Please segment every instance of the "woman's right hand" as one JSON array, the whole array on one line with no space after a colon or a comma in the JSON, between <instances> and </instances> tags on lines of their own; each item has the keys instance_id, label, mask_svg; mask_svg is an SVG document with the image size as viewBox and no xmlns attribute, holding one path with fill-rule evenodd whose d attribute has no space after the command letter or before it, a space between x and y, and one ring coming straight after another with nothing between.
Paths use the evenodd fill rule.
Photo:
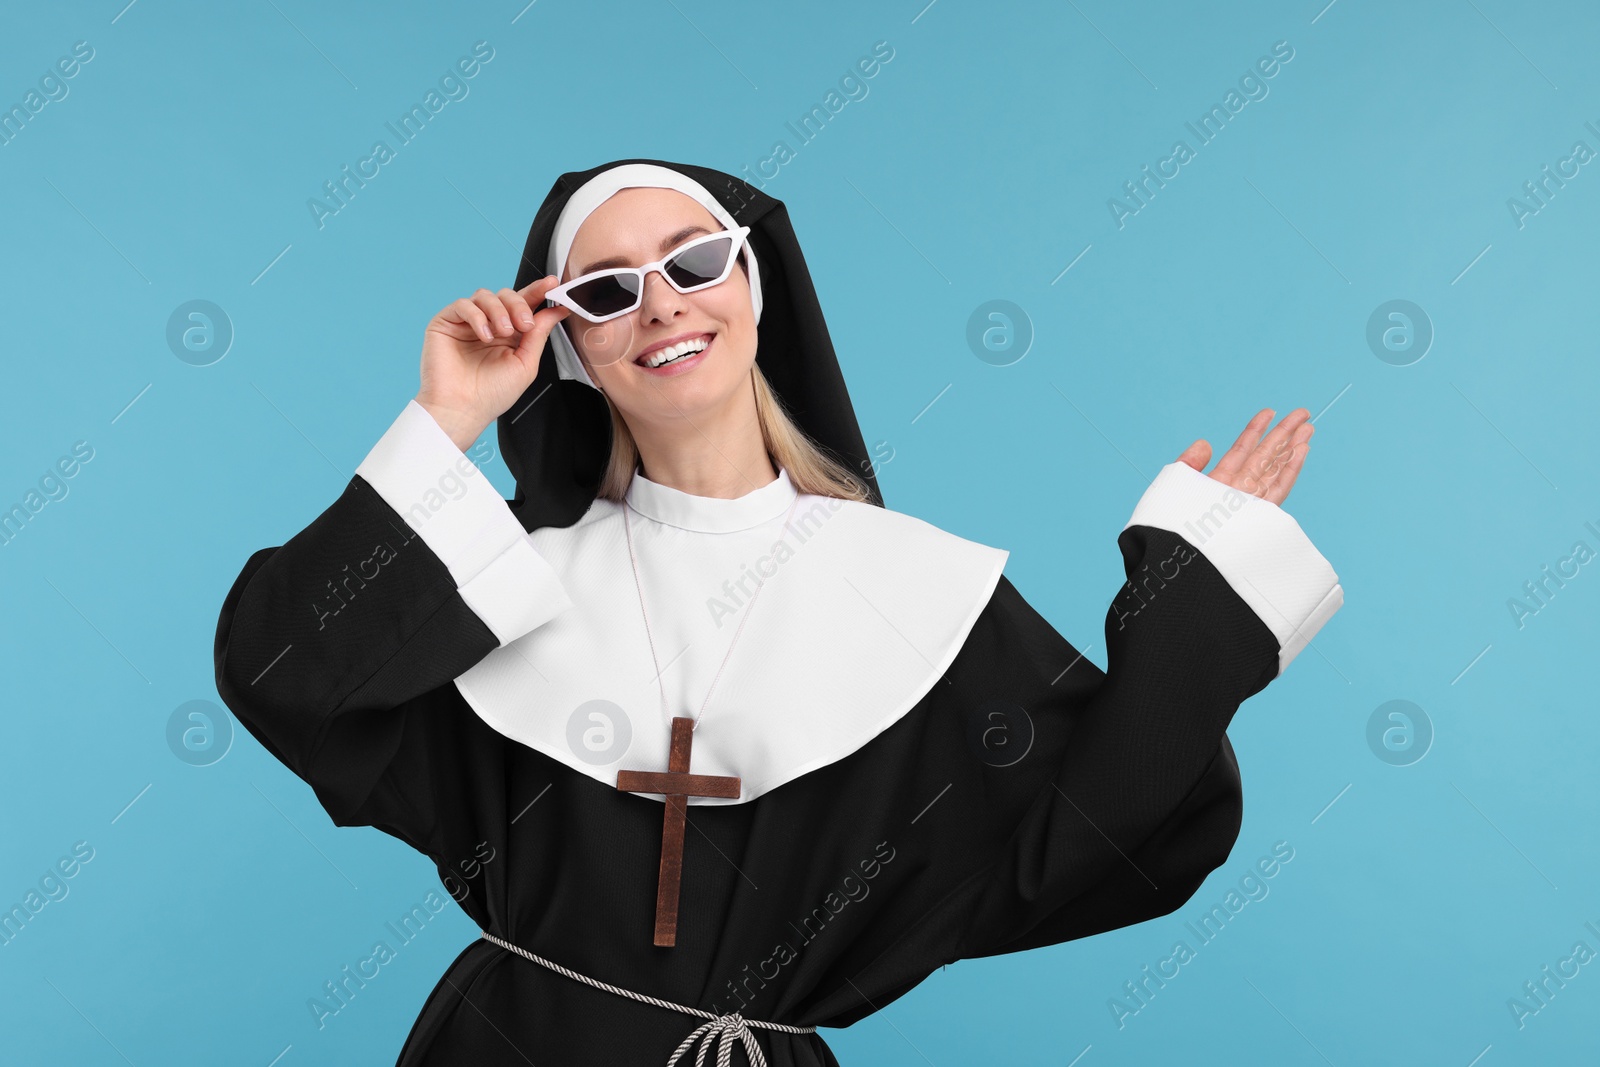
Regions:
<instances>
[{"instance_id":1,"label":"woman's right hand","mask_svg":"<svg viewBox=\"0 0 1600 1067\"><path fill-rule=\"evenodd\" d=\"M504 288L497 293L483 288L446 306L426 326L422 350L418 404L425 408L463 451L525 392L537 374L540 359L550 331L571 312L563 307L532 309L543 303L545 293L557 285L557 278L548 275L519 290Z\"/></svg>"}]
</instances>

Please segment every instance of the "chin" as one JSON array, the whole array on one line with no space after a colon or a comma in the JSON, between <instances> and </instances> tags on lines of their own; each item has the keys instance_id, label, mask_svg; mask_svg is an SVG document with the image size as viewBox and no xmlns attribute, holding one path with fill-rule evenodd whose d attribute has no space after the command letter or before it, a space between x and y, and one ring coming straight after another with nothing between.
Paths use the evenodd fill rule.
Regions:
<instances>
[{"instance_id":1,"label":"chin","mask_svg":"<svg viewBox=\"0 0 1600 1067\"><path fill-rule=\"evenodd\" d=\"M630 384L629 394L640 414L649 421L657 423L675 423L720 411L737 402L742 391L749 393L750 371L753 361L744 361L736 371L725 364L717 366L704 365L687 374L665 378L646 378Z\"/></svg>"}]
</instances>

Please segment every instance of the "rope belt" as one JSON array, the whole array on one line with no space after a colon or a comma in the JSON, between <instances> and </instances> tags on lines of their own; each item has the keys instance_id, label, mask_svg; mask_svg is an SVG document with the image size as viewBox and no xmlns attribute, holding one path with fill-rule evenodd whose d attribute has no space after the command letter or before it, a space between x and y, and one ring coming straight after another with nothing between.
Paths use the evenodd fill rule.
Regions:
<instances>
[{"instance_id":1,"label":"rope belt","mask_svg":"<svg viewBox=\"0 0 1600 1067\"><path fill-rule=\"evenodd\" d=\"M744 1018L737 1012L719 1016L707 1011L644 995L593 979L552 962L487 932L479 931L484 939L554 971L597 988L642 1002L700 1017L707 1020L687 1036L667 1061L666 1067L673 1067L688 1050L703 1040L696 1054L695 1067L704 1067L706 1054L716 1039L718 1067L729 1067L733 1042L736 1037L742 1044L753 1067L767 1067L764 1056L754 1036L748 1028L753 1027L798 1034L816 1033L816 1026L795 1026Z\"/></svg>"}]
</instances>

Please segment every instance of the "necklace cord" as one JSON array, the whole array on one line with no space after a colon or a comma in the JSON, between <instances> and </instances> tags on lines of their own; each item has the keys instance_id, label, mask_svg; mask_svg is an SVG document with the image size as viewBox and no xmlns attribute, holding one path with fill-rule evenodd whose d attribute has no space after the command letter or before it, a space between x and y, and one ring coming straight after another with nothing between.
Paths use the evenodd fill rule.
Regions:
<instances>
[{"instance_id":1,"label":"necklace cord","mask_svg":"<svg viewBox=\"0 0 1600 1067\"><path fill-rule=\"evenodd\" d=\"M627 539L630 561L635 579L643 618L652 654L660 696L660 711L664 716L667 712L667 701L661 669L648 617L636 553L631 535L631 523L629 517L632 510L625 497L623 501L625 534ZM738 626L708 691L701 708L694 716L694 729L706 707L747 621L752 613L754 605L766 584L765 578L758 584L758 588L746 605ZM788 529L801 495L797 491L782 525Z\"/></svg>"}]
</instances>

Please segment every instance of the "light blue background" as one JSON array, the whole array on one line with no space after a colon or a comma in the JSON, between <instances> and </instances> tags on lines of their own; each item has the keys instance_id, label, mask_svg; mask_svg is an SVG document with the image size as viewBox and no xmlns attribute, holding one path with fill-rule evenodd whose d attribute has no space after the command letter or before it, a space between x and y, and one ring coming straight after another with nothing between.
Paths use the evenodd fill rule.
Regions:
<instances>
[{"instance_id":1,"label":"light blue background","mask_svg":"<svg viewBox=\"0 0 1600 1067\"><path fill-rule=\"evenodd\" d=\"M1600 965L1589 964L1519 1030L1506 1003L1600 924L1595 643L1600 564L1590 562L1520 629L1506 603L1581 540L1600 550L1594 417L1600 164L1589 164L1519 229L1506 202L1581 139L1600 150L1600 16L1580 2L1271 3L760 5L713 2L321 5L295 0L229 5L114 0L19 9L0 38L0 104L9 107L81 39L95 56L0 154L7 325L0 503L9 508L79 439L95 456L0 554L7 651L0 904L10 907L80 839L95 856L0 954L4 1061L22 1064L390 1064L438 975L477 930L453 905L320 1031L305 1002L438 883L429 861L374 829L335 829L310 792L242 730L220 762L195 768L168 749L165 724L184 701L215 698L211 650L219 603L250 552L286 540L336 498L362 456L415 391L421 328L450 299L509 284L533 212L559 173L633 155L752 170L784 139L796 153L764 186L790 207L867 437L894 449L880 475L888 505L1013 553L1006 572L1033 604L1103 668L1103 614L1122 577L1114 539L1150 477L1198 436L1222 450L1260 406L1317 414L1315 446L1287 507L1339 572L1347 604L1282 678L1243 706L1231 731L1246 784L1246 820L1232 857L1177 914L1083 942L948 967L865 1023L825 1034L843 1064L1569 1064L1595 1061ZM1107 1004L1280 839L1295 859L1122 1030ZM306 205L482 39L494 59L321 230ZM1280 40L1295 51L1254 101L1119 230L1106 202L1151 164ZM178 360L164 339L172 310L194 298L221 305L237 333L226 358L202 368ZM1421 362L1394 367L1366 345L1367 318L1392 298L1420 304L1437 333ZM1368 748L1368 717L1392 698L1418 703L1437 735L1421 762L1393 767ZM968 316L992 298L1023 307L1036 337L1019 363L994 367L967 348ZM895 54L809 145L787 129L882 39ZM507 495L512 485L498 455L485 468Z\"/></svg>"}]
</instances>

